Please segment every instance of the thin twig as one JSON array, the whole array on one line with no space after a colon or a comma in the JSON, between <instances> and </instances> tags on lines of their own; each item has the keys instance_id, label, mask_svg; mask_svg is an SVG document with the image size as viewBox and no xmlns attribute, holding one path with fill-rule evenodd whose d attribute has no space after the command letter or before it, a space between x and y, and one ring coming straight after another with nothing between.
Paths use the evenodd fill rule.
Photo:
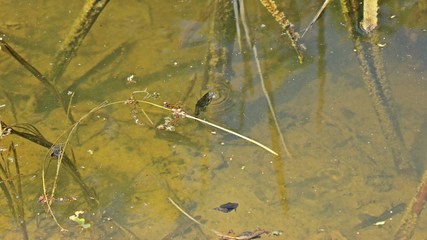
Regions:
<instances>
[{"instance_id":1,"label":"thin twig","mask_svg":"<svg viewBox=\"0 0 427 240\"><path fill-rule=\"evenodd\" d=\"M308 26L301 35L301 38L303 38L306 33L318 19L323 12L327 5L329 4L330 0L325 0L323 4L319 10L318 11L316 15L313 19Z\"/></svg>"},{"instance_id":2,"label":"thin twig","mask_svg":"<svg viewBox=\"0 0 427 240\"><path fill-rule=\"evenodd\" d=\"M169 197L168 196L168 200L181 212L191 220L197 224L200 225L202 225L202 223L201 223L197 220L187 213L181 208Z\"/></svg>"},{"instance_id":3,"label":"thin twig","mask_svg":"<svg viewBox=\"0 0 427 240\"><path fill-rule=\"evenodd\" d=\"M271 153L277 156L280 155L274 151L266 146L254 140L240 134L232 131L223 127L217 125L206 121L192 116L187 114L186 113L185 117L192 119L214 127L226 132L234 135L239 137L256 145L261 147Z\"/></svg>"}]
</instances>

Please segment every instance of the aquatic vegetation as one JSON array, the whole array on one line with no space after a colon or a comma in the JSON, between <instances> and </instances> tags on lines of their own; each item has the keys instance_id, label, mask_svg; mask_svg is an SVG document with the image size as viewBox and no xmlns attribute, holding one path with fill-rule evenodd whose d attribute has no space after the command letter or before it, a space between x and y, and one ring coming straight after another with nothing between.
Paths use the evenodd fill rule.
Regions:
<instances>
[{"instance_id":1,"label":"aquatic vegetation","mask_svg":"<svg viewBox=\"0 0 427 240\"><path fill-rule=\"evenodd\" d=\"M83 212L85 211L76 211L74 215L69 216L69 219L74 222L75 222L81 227L84 229L87 229L91 227L91 224L86 222L86 219L82 217L79 216L85 213Z\"/></svg>"},{"instance_id":2,"label":"aquatic vegetation","mask_svg":"<svg viewBox=\"0 0 427 240\"><path fill-rule=\"evenodd\" d=\"M15 144L11 141L9 148L4 150L0 151L0 155L1 159L0 164L0 187L7 201L8 206L11 212L16 224L20 227L23 239L29 239L25 215L24 198L22 188L21 173L18 155ZM1 133L2 138L4 137L3 130Z\"/></svg>"},{"instance_id":3,"label":"aquatic vegetation","mask_svg":"<svg viewBox=\"0 0 427 240\"><path fill-rule=\"evenodd\" d=\"M26 23L1 22L0 48L6 57L1 59L4 95L0 95L0 185L4 199L6 229L16 228L24 239L49 237L96 238L181 237L191 239L193 235L231 240L244 240L280 236L282 232L255 228L260 225L267 229L294 228L283 233L288 239L327 238L346 239L342 233L350 237L359 221L354 217L360 208L377 216L357 227L385 224L388 212L380 213L393 203L405 201L406 187L395 191L397 186L410 186L415 171L422 171L409 152L414 135L423 136L410 119L424 115L423 109L409 110L399 97L396 105L391 93L397 81L387 83L388 46L397 41L387 32L396 30L394 18L404 21L387 2L365 1L363 12L358 1L341 1L341 13L336 2L260 1L259 2L214 0L207 3L197 1L163 2L135 1L122 5L116 2L87 0L83 7L77 4L64 16L56 16L47 5L39 17L30 18L45 23L51 21L48 27ZM410 205L395 238L411 238L426 198L424 178ZM404 3L417 15L422 15L417 3ZM386 5L382 18L390 22L378 22L377 12ZM180 36L182 25L192 25L190 32ZM9 238L17 232L1 231L0 237ZM421 37L405 29L412 42ZM25 116L42 113L42 118L34 120ZM27 184L24 170L33 171ZM424 63L411 62L411 67L422 68ZM405 204L398 204L393 212L402 211ZM383 170L389 178L375 178ZM192 37L198 40L197 44L185 43ZM336 53L353 56L342 60ZM397 48L402 57L412 55ZM285 136L293 140L289 146L285 141ZM236 201L219 205L225 199ZM220 231L210 229L213 222ZM343 29L350 33L342 38ZM37 39L44 34L50 39ZM297 29L308 23L307 29ZM180 212L168 204L168 199ZM199 16L192 16L200 9Z\"/></svg>"},{"instance_id":4,"label":"aquatic vegetation","mask_svg":"<svg viewBox=\"0 0 427 240\"><path fill-rule=\"evenodd\" d=\"M278 23L279 23L283 30L291 41L291 44L295 51L296 51L299 62L302 63L303 61L303 55L302 53L305 48L302 44L299 43L299 38L300 38L299 34L295 31L294 26L292 23L281 10L280 12L274 0L259 0L270 13Z\"/></svg>"},{"instance_id":5,"label":"aquatic vegetation","mask_svg":"<svg viewBox=\"0 0 427 240\"><path fill-rule=\"evenodd\" d=\"M378 25L378 19L377 15L378 9L378 0L366 0L364 1L363 2L363 18L360 24L361 28L367 33L369 33L373 31Z\"/></svg>"}]
</instances>

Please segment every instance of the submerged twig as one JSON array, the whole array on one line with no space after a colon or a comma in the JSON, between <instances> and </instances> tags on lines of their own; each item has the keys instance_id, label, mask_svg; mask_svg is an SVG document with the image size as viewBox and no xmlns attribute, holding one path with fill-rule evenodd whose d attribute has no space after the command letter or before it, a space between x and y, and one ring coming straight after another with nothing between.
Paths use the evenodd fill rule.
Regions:
<instances>
[{"instance_id":1,"label":"submerged twig","mask_svg":"<svg viewBox=\"0 0 427 240\"><path fill-rule=\"evenodd\" d=\"M398 229L395 235L394 240L407 240L412 239L413 233L414 235L415 228L418 222L418 219L424 207L424 205L427 199L427 171L425 171L417 190L415 196L411 200L402 219L401 224Z\"/></svg>"}]
</instances>

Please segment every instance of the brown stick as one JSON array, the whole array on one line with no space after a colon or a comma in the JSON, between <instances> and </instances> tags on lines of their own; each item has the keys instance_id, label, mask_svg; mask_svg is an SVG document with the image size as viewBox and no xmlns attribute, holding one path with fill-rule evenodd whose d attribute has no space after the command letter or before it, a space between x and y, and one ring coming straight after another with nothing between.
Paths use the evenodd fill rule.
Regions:
<instances>
[{"instance_id":1,"label":"brown stick","mask_svg":"<svg viewBox=\"0 0 427 240\"><path fill-rule=\"evenodd\" d=\"M413 234L418 221L418 218L423 210L423 206L427 198L427 170L426 170L421 181L414 198L412 198L410 203L404 215L400 226L397 231L395 235L395 240L401 240L412 239Z\"/></svg>"}]
</instances>

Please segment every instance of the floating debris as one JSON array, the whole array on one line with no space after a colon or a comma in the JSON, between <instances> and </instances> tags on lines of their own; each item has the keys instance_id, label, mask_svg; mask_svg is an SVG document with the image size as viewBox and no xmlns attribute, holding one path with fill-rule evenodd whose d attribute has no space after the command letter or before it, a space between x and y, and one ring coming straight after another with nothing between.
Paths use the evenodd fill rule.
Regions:
<instances>
[{"instance_id":1,"label":"floating debris","mask_svg":"<svg viewBox=\"0 0 427 240\"><path fill-rule=\"evenodd\" d=\"M179 119L185 118L186 117L186 113L182 110L181 106L177 105L177 106L169 104L170 103L164 102L163 105L163 107L170 109L172 113L170 116L164 117L164 123L161 124L157 126L157 129L169 131L175 131L175 127Z\"/></svg>"},{"instance_id":2,"label":"floating debris","mask_svg":"<svg viewBox=\"0 0 427 240\"><path fill-rule=\"evenodd\" d=\"M223 204L218 207L214 208L214 210L220 211L226 213L230 212L234 210L236 211L237 208L239 204L237 203L228 202L228 203Z\"/></svg>"},{"instance_id":3,"label":"floating debris","mask_svg":"<svg viewBox=\"0 0 427 240\"><path fill-rule=\"evenodd\" d=\"M84 229L90 228L91 226L91 224L90 223L86 223L86 219L85 218L81 218L80 215L84 213L84 211L76 211L74 215L69 216L69 218L70 220L75 222L81 227Z\"/></svg>"}]
</instances>

